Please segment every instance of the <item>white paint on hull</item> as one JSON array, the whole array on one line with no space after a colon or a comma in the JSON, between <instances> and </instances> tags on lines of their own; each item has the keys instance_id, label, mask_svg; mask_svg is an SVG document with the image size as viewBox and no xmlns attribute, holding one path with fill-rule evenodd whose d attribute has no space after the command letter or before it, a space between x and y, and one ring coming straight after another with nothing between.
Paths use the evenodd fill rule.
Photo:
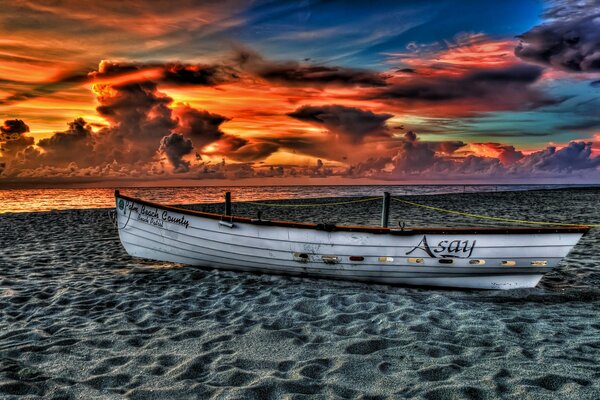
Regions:
<instances>
[{"instance_id":1,"label":"white paint on hull","mask_svg":"<svg viewBox=\"0 0 600 400\"><path fill-rule=\"evenodd\" d=\"M232 226L221 224L219 220L163 209L117 198L117 220L121 240L129 255L150 259L231 270L353 280L365 282L486 289L506 289L534 287L546 272L554 268L579 240L581 233L480 234L466 233L400 235L345 231L326 232L318 230L235 222ZM485 264L476 266L468 262L473 259L485 259ZM532 261L547 260L545 266L531 266ZM363 256L363 261L349 261L350 256ZM516 266L502 266L502 261L515 261ZM420 264L409 263L410 258L423 258ZM452 260L451 264L441 264L440 259Z\"/></svg>"}]
</instances>

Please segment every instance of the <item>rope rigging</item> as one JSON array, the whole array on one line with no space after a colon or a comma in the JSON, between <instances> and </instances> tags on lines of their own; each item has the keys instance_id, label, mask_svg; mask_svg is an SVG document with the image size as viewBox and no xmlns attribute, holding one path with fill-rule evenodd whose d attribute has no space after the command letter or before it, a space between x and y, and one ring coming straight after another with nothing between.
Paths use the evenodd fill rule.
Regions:
<instances>
[{"instance_id":1,"label":"rope rigging","mask_svg":"<svg viewBox=\"0 0 600 400\"><path fill-rule=\"evenodd\" d=\"M249 204L262 206L273 207L318 207L325 206L342 205L358 203L367 202L373 201L382 199L379 197L371 197L373 198L362 199L347 201L336 202L326 203L320 203L298 204L271 203L249 202L245 202L245 204Z\"/></svg>"},{"instance_id":2,"label":"rope rigging","mask_svg":"<svg viewBox=\"0 0 600 400\"><path fill-rule=\"evenodd\" d=\"M546 225L565 226L571 226L578 227L584 225L592 227L600 227L600 224L586 224L568 223L545 221L537 221L496 217L478 214L468 213L436 207L423 204L406 200L396 197L392 197L393 200L401 203L445 213L481 219L526 224Z\"/></svg>"},{"instance_id":3,"label":"rope rigging","mask_svg":"<svg viewBox=\"0 0 600 400\"><path fill-rule=\"evenodd\" d=\"M448 214L458 215L472 218L522 224L546 225L561 226L570 226L577 227L581 226L600 227L600 224L562 223L564 222L546 221L538 221L498 217L479 214L462 212L428 205L403 199L399 197L391 197L394 201L412 206L431 210ZM250 202L245 202L248 204L270 207L316 207L336 205L341 205L366 202L381 200L381 197L372 197L370 198L347 201L327 203L301 204L270 203Z\"/></svg>"}]
</instances>

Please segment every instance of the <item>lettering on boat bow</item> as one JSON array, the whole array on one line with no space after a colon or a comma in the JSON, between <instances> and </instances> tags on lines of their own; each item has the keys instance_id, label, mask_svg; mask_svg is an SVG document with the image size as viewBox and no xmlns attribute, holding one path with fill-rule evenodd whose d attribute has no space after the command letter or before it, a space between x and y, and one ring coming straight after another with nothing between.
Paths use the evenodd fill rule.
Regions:
<instances>
[{"instance_id":1,"label":"lettering on boat bow","mask_svg":"<svg viewBox=\"0 0 600 400\"><path fill-rule=\"evenodd\" d=\"M466 240L456 239L451 241L447 240L442 240L438 242L436 246L430 246L427 240L427 236L424 235L419 243L407 252L406 255L410 255L418 250L425 253L433 258L470 258L476 245L476 240Z\"/></svg>"},{"instance_id":2,"label":"lettering on boat bow","mask_svg":"<svg viewBox=\"0 0 600 400\"><path fill-rule=\"evenodd\" d=\"M174 215L170 211L164 210L162 212L157 208L149 208L142 204L139 208L136 203L128 203L125 208L130 212L136 212L138 215L137 220L157 227L164 228L164 222L183 226L187 229L189 226L189 220L183 215Z\"/></svg>"}]
</instances>

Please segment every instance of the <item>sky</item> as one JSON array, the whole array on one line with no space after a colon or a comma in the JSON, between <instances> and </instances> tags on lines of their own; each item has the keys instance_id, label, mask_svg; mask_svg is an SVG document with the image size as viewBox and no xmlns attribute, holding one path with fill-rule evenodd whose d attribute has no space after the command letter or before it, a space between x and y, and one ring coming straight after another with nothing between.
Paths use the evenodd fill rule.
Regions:
<instances>
[{"instance_id":1,"label":"sky","mask_svg":"<svg viewBox=\"0 0 600 400\"><path fill-rule=\"evenodd\" d=\"M600 0L570 2L512 1L232 1L150 1L15 0L4 2L0 16L0 185L98 185L117 182L121 184L208 184L497 183L600 183Z\"/></svg>"}]
</instances>

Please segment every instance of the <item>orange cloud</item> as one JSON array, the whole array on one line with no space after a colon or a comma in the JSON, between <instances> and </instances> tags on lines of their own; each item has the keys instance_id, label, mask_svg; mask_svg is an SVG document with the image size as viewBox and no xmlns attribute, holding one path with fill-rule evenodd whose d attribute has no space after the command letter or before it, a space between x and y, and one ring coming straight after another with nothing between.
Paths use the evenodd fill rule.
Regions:
<instances>
[{"instance_id":1,"label":"orange cloud","mask_svg":"<svg viewBox=\"0 0 600 400\"><path fill-rule=\"evenodd\" d=\"M421 76L461 76L474 69L495 68L502 68L520 63L519 59L514 55L514 47L518 41L514 40L493 40L482 34L468 34L457 37L454 42L447 42L443 50L437 47L421 50L417 47L413 52L387 53L388 59L387 63L398 67L402 66L413 70ZM401 69L390 73L397 78L411 78L406 69Z\"/></svg>"},{"instance_id":2,"label":"orange cloud","mask_svg":"<svg viewBox=\"0 0 600 400\"><path fill-rule=\"evenodd\" d=\"M515 149L515 146L497 143L470 143L463 149L461 149L461 152L479 157L499 159L504 166L509 166L524 158L525 152Z\"/></svg>"}]
</instances>

